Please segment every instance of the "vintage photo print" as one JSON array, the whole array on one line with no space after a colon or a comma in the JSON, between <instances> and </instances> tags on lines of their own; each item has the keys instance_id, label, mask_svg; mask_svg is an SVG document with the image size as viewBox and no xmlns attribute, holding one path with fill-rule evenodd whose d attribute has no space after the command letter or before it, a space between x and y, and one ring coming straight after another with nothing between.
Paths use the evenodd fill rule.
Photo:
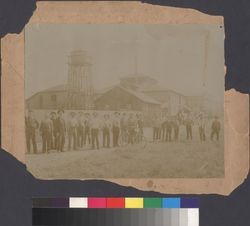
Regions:
<instances>
[{"instance_id":1,"label":"vintage photo print","mask_svg":"<svg viewBox=\"0 0 250 226\"><path fill-rule=\"evenodd\" d=\"M224 178L224 28L217 24L80 24L31 24L25 28L25 131L27 148L26 155L26 162L28 170L37 177L45 179L122 178Z\"/></svg>"}]
</instances>

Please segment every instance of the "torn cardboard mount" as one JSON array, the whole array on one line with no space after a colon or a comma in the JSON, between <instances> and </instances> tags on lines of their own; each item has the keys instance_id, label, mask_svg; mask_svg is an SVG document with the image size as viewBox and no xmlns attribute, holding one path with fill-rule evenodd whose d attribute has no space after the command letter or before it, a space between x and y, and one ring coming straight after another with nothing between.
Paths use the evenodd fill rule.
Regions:
<instances>
[{"instance_id":1,"label":"torn cardboard mount","mask_svg":"<svg viewBox=\"0 0 250 226\"><path fill-rule=\"evenodd\" d=\"M203 194L214 193L226 195L228 194L243 182L249 170L249 103L248 96L232 90L225 92L225 103L224 107L225 117L225 132L224 136L225 144L224 156L225 162L225 178L191 179L114 179L106 179L125 186L132 186L142 190L151 190L171 194L183 193L184 194ZM91 24L181 24L214 24L223 25L223 18L218 16L210 16L191 9L184 9L156 6L135 2L37 2L38 7L30 21L29 24L53 23L62 24L80 23ZM25 139L24 106L24 33L17 35L7 35L2 41L2 104L1 108L2 114L2 147L9 152L19 160L25 163L25 152L26 148Z\"/></svg>"}]
</instances>

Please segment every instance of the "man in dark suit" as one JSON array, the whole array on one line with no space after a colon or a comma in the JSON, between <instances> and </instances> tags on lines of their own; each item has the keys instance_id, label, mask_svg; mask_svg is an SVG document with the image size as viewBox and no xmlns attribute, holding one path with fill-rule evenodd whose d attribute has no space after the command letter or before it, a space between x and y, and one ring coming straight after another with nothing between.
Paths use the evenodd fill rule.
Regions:
<instances>
[{"instance_id":1,"label":"man in dark suit","mask_svg":"<svg viewBox=\"0 0 250 226\"><path fill-rule=\"evenodd\" d=\"M26 128L25 129L26 135L27 151L29 155L31 152L31 143L33 147L33 151L36 155L37 151L36 134L36 129L38 129L39 125L38 121L34 118L34 114L32 110L29 110L28 115L25 119L25 124Z\"/></svg>"},{"instance_id":2,"label":"man in dark suit","mask_svg":"<svg viewBox=\"0 0 250 226\"><path fill-rule=\"evenodd\" d=\"M103 147L105 147L109 148L110 146L110 133L112 125L112 123L111 123L109 114L104 114L104 119L102 124L103 134Z\"/></svg>"},{"instance_id":3,"label":"man in dark suit","mask_svg":"<svg viewBox=\"0 0 250 226\"><path fill-rule=\"evenodd\" d=\"M114 115L113 124L112 122L113 126L112 124L113 140L113 146L116 147L119 145L119 141L120 129L120 119L119 115L120 116L119 112L115 112Z\"/></svg>"},{"instance_id":4,"label":"man in dark suit","mask_svg":"<svg viewBox=\"0 0 250 226\"><path fill-rule=\"evenodd\" d=\"M51 145L52 129L52 120L50 118L48 113L45 113L45 116L40 125L40 133L42 137L42 147L43 153L49 153L50 148L51 150Z\"/></svg>"},{"instance_id":5,"label":"man in dark suit","mask_svg":"<svg viewBox=\"0 0 250 226\"><path fill-rule=\"evenodd\" d=\"M93 149L97 148L98 150L99 148L99 131L101 126L100 124L100 120L99 120L97 112L94 112L92 117L90 121L91 134L92 148Z\"/></svg>"},{"instance_id":6,"label":"man in dark suit","mask_svg":"<svg viewBox=\"0 0 250 226\"><path fill-rule=\"evenodd\" d=\"M58 110L57 115L58 113L58 117L56 123L56 129L58 145L57 148L58 151L63 152L63 150L65 142L66 126L65 120L64 117L64 111L62 110Z\"/></svg>"}]
</instances>

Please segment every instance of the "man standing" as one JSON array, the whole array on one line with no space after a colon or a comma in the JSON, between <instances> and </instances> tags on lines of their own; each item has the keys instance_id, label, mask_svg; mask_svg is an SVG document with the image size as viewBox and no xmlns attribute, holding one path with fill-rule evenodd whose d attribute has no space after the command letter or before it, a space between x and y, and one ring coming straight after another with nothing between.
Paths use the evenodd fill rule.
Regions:
<instances>
[{"instance_id":1,"label":"man standing","mask_svg":"<svg viewBox=\"0 0 250 226\"><path fill-rule=\"evenodd\" d=\"M160 131L161 125L160 116L158 116L157 113L154 117L153 122L153 140L155 141L159 139L160 139Z\"/></svg>"},{"instance_id":2,"label":"man standing","mask_svg":"<svg viewBox=\"0 0 250 226\"><path fill-rule=\"evenodd\" d=\"M109 114L104 114L103 129L103 147L107 147L108 149L110 146L110 130L111 132L112 123L111 123Z\"/></svg>"},{"instance_id":3,"label":"man standing","mask_svg":"<svg viewBox=\"0 0 250 226\"><path fill-rule=\"evenodd\" d=\"M82 148L83 147L84 139L84 122L83 113L81 112L79 112L77 119L77 146Z\"/></svg>"},{"instance_id":4,"label":"man standing","mask_svg":"<svg viewBox=\"0 0 250 226\"><path fill-rule=\"evenodd\" d=\"M120 133L120 121L119 114L120 116L119 112L115 112L114 115L113 124L112 122L113 126L112 124L113 140L113 146L116 147L118 146L119 137Z\"/></svg>"},{"instance_id":5,"label":"man standing","mask_svg":"<svg viewBox=\"0 0 250 226\"><path fill-rule=\"evenodd\" d=\"M136 126L136 121L132 112L129 116L128 123L128 144L133 144L135 140L135 135L136 131L135 133L136 128L137 124Z\"/></svg>"},{"instance_id":6,"label":"man standing","mask_svg":"<svg viewBox=\"0 0 250 226\"><path fill-rule=\"evenodd\" d=\"M89 113L85 113L84 122L84 145L88 144L87 143L87 140L89 145L91 142L90 126L90 117Z\"/></svg>"},{"instance_id":7,"label":"man standing","mask_svg":"<svg viewBox=\"0 0 250 226\"><path fill-rule=\"evenodd\" d=\"M200 113L198 120L199 133L200 139L201 141L205 141L206 137L205 132L205 119L203 115L201 114Z\"/></svg>"},{"instance_id":8,"label":"man standing","mask_svg":"<svg viewBox=\"0 0 250 226\"><path fill-rule=\"evenodd\" d=\"M172 132L172 121L171 116L167 116L166 123L166 141L169 141L170 143L172 136L171 138Z\"/></svg>"},{"instance_id":9,"label":"man standing","mask_svg":"<svg viewBox=\"0 0 250 226\"><path fill-rule=\"evenodd\" d=\"M192 128L193 122L191 117L191 113L188 113L185 121L186 127L186 135L187 133L186 139L189 140L189 139L192 140Z\"/></svg>"},{"instance_id":10,"label":"man standing","mask_svg":"<svg viewBox=\"0 0 250 226\"><path fill-rule=\"evenodd\" d=\"M56 118L56 114L55 112L51 112L50 114L50 118L52 122L52 131L50 140L51 144L50 145L51 149L57 149L57 143L56 128L56 123L57 119Z\"/></svg>"},{"instance_id":11,"label":"man standing","mask_svg":"<svg viewBox=\"0 0 250 226\"><path fill-rule=\"evenodd\" d=\"M122 145L125 145L128 141L128 121L126 113L124 112L122 115L120 123L121 129L121 139Z\"/></svg>"},{"instance_id":12,"label":"man standing","mask_svg":"<svg viewBox=\"0 0 250 226\"><path fill-rule=\"evenodd\" d=\"M179 125L178 116L176 115L173 120L172 125L172 126L174 130L174 140L177 141L179 137Z\"/></svg>"},{"instance_id":13,"label":"man standing","mask_svg":"<svg viewBox=\"0 0 250 226\"><path fill-rule=\"evenodd\" d=\"M58 117L56 121L56 125L57 141L57 150L61 152L63 152L65 141L66 128L66 124L64 118L64 111L62 110L58 110Z\"/></svg>"},{"instance_id":14,"label":"man standing","mask_svg":"<svg viewBox=\"0 0 250 226\"><path fill-rule=\"evenodd\" d=\"M138 134L137 138L138 140L136 141L141 142L142 141L143 133L143 122L142 115L141 114L137 114L136 116L137 120L138 133L137 136Z\"/></svg>"},{"instance_id":15,"label":"man standing","mask_svg":"<svg viewBox=\"0 0 250 226\"><path fill-rule=\"evenodd\" d=\"M95 146L98 150L99 148L99 135L100 123L99 121L97 112L94 112L93 115L92 119L90 121L91 133L92 149L95 149Z\"/></svg>"},{"instance_id":16,"label":"man standing","mask_svg":"<svg viewBox=\"0 0 250 226\"><path fill-rule=\"evenodd\" d=\"M161 138L163 142L166 138L167 128L167 119L165 115L163 115L161 119Z\"/></svg>"},{"instance_id":17,"label":"man standing","mask_svg":"<svg viewBox=\"0 0 250 226\"><path fill-rule=\"evenodd\" d=\"M29 155L31 152L31 142L33 147L33 151L36 155L37 151L36 136L36 130L39 126L39 124L35 118L32 110L29 110L28 115L25 119L26 133L27 151Z\"/></svg>"},{"instance_id":18,"label":"man standing","mask_svg":"<svg viewBox=\"0 0 250 226\"><path fill-rule=\"evenodd\" d=\"M52 133L52 126L53 128L52 122L50 118L48 113L45 113L44 120L43 119L40 125L40 133L42 137L42 147L43 153L49 153L49 151L51 148L51 137L53 136Z\"/></svg>"},{"instance_id":19,"label":"man standing","mask_svg":"<svg viewBox=\"0 0 250 226\"><path fill-rule=\"evenodd\" d=\"M70 118L68 122L68 150L71 150L71 145L73 140L73 150L76 150L77 142L77 121L75 112L71 112L70 114Z\"/></svg>"},{"instance_id":20,"label":"man standing","mask_svg":"<svg viewBox=\"0 0 250 226\"><path fill-rule=\"evenodd\" d=\"M215 134L216 137L217 142L219 139L220 127L221 129L220 121L219 121L217 116L215 116L213 122L212 121L211 132L211 139L212 141Z\"/></svg>"}]
</instances>

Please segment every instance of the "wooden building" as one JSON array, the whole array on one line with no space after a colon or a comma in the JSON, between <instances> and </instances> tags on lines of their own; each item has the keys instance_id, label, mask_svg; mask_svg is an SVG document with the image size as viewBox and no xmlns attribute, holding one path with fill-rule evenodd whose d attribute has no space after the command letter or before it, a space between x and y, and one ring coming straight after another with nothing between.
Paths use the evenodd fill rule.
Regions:
<instances>
[{"instance_id":1,"label":"wooden building","mask_svg":"<svg viewBox=\"0 0 250 226\"><path fill-rule=\"evenodd\" d=\"M66 108L67 106L66 107L67 101L66 103L68 93L67 92L67 85L59 85L36 93L27 99L26 100L26 108L29 109L53 109Z\"/></svg>"},{"instance_id":2,"label":"wooden building","mask_svg":"<svg viewBox=\"0 0 250 226\"><path fill-rule=\"evenodd\" d=\"M161 103L146 95L140 92L137 92L133 90L127 89L119 85L112 88L95 100L95 109L98 110L127 110L140 111L146 114L152 114L158 112L160 112L161 108L160 109Z\"/></svg>"},{"instance_id":3,"label":"wooden building","mask_svg":"<svg viewBox=\"0 0 250 226\"><path fill-rule=\"evenodd\" d=\"M166 88L159 85L157 81L147 76L133 76L135 75L121 78L120 84L115 85L99 90L94 90L93 95L93 109L98 110L129 110L140 111L146 114L151 115L156 112L163 111L171 115L176 115L181 110L185 108L194 111L198 111L203 106L208 104L204 102L204 98L201 96L194 96L189 97L175 91ZM41 91L33 95L26 100L26 109L57 109L61 108L71 110L86 110L89 108L78 108L68 105L68 83L63 85L60 85Z\"/></svg>"}]
</instances>

